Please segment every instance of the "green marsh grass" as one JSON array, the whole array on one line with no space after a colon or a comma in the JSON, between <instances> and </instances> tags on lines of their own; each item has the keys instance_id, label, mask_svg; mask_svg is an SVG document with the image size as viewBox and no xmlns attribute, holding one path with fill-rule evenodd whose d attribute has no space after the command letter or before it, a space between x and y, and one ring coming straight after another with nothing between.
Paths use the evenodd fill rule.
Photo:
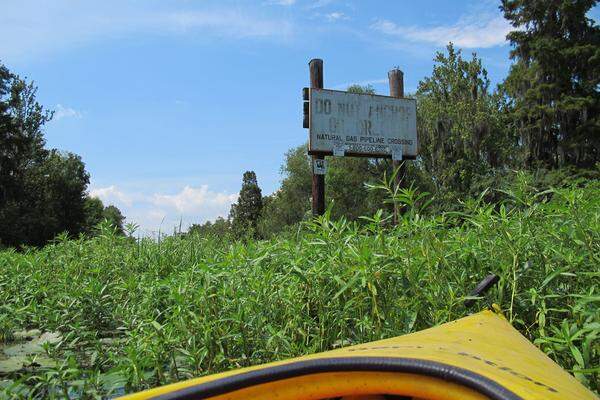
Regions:
<instances>
[{"instance_id":1,"label":"green marsh grass","mask_svg":"<svg viewBox=\"0 0 600 400\"><path fill-rule=\"evenodd\" d=\"M592 390L600 390L600 186L597 182L581 187L538 193L528 190L512 191L501 205L490 205L476 199L463 204L463 211L423 217L417 204L425 199L408 191L396 194L396 201L412 204L397 227L389 227L389 217L380 212L357 223L323 217L305 224L295 236L262 241L228 242L216 238L178 235L157 241L117 236L104 226L98 238L70 240L63 236L41 250L0 251L0 341L8 341L14 331L35 328L45 332L61 332L61 341L44 349L55 364L50 367L26 366L21 370L0 376L0 397L96 398L136 391L201 375L409 333L459 318L495 303L519 331ZM500 275L500 283L470 310L462 304L476 283L491 272Z\"/></svg>"}]
</instances>

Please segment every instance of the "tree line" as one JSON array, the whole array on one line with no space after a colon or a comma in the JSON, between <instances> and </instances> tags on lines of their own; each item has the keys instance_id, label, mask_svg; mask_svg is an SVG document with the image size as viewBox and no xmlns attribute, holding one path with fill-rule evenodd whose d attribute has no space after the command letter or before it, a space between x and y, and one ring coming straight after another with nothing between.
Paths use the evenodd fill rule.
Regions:
<instances>
[{"instance_id":1,"label":"tree line","mask_svg":"<svg viewBox=\"0 0 600 400\"><path fill-rule=\"evenodd\" d=\"M422 80L412 97L417 98L418 159L408 165L404 185L432 195L431 212L456 209L467 199L483 194L486 201L495 202L502 193L501 189L510 186L519 170L530 170L535 180L532 184L542 187L558 185L578 177L597 179L600 175L599 157L600 151L600 28L586 15L598 2L591 0L502 0L499 8L515 29L507 37L511 45L510 58L513 62L505 79L493 89L481 59L474 53L468 58L450 43L444 51L436 54L431 75ZM310 215L311 183L311 161L305 144L286 152L280 189L268 196L262 196L254 171L245 172L238 202L232 206L229 218L190 227L192 232L220 235L267 237L290 229ZM371 215L384 206L380 192L368 190L367 185L393 173L391 163L386 160L332 157L329 161L326 177L326 191L332 217L358 220L360 216ZM352 86L347 91L374 93L373 87Z\"/></svg>"},{"instance_id":2,"label":"tree line","mask_svg":"<svg viewBox=\"0 0 600 400\"><path fill-rule=\"evenodd\" d=\"M99 222L105 221L122 234L124 217L116 206L105 206L99 199L89 197L87 190L90 177L81 158L75 154L47 148L42 129L52 118L53 114L36 101L37 88L9 70L0 62L0 247L42 246L64 231L73 237L80 234L94 235Z\"/></svg>"}]
</instances>

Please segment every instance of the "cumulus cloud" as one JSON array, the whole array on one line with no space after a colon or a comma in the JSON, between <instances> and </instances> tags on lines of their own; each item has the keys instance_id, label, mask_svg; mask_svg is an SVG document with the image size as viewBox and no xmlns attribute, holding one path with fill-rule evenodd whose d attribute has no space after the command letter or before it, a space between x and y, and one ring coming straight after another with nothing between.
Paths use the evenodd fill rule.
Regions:
<instances>
[{"instance_id":1,"label":"cumulus cloud","mask_svg":"<svg viewBox=\"0 0 600 400\"><path fill-rule=\"evenodd\" d=\"M181 225L184 229L194 223L200 223L228 215L232 203L236 201L238 195L229 193L212 191L206 184L196 187L187 185L175 193L144 193L124 190L112 185L105 187L97 187L90 190L90 196L98 197L106 204L112 204L121 209L129 222L134 222L140 225L141 233L145 235L151 235L161 232L169 232L175 227Z\"/></svg>"},{"instance_id":2,"label":"cumulus cloud","mask_svg":"<svg viewBox=\"0 0 600 400\"><path fill-rule=\"evenodd\" d=\"M430 27L412 26L400 26L389 20L381 19L372 24L371 28L386 35L392 36L413 42L429 43L438 46L443 46L451 42L459 47L468 48L487 48L506 44L506 35L513 29L510 25L502 16L488 15L484 15L478 16L471 15L462 17L457 23L450 25L443 25Z\"/></svg>"},{"instance_id":3,"label":"cumulus cloud","mask_svg":"<svg viewBox=\"0 0 600 400\"><path fill-rule=\"evenodd\" d=\"M175 210L180 213L185 214L197 213L207 209L214 210L223 210L225 207L228 211L229 206L237 199L237 194L230 194L214 192L209 190L207 184L198 188L194 188L190 186L186 186L178 193L173 195L161 194L154 194L152 201L157 206Z\"/></svg>"},{"instance_id":4,"label":"cumulus cloud","mask_svg":"<svg viewBox=\"0 0 600 400\"><path fill-rule=\"evenodd\" d=\"M58 121L65 118L80 118L83 116L81 112L69 107L64 106L60 104L57 104L55 110L53 118L56 121Z\"/></svg>"},{"instance_id":5,"label":"cumulus cloud","mask_svg":"<svg viewBox=\"0 0 600 400\"><path fill-rule=\"evenodd\" d=\"M115 185L112 185L107 187L101 188L94 188L89 191L89 196L101 199L104 203L111 204L118 204L127 206L131 206L133 202L132 197L118 189Z\"/></svg>"}]
</instances>

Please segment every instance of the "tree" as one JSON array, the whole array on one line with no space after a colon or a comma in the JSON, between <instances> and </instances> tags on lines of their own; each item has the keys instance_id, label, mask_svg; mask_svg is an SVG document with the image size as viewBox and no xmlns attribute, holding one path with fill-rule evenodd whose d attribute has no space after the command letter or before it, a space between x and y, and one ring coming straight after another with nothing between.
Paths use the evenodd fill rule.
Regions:
<instances>
[{"instance_id":1,"label":"tree","mask_svg":"<svg viewBox=\"0 0 600 400\"><path fill-rule=\"evenodd\" d=\"M310 164L310 157L307 152L307 145L302 145L286 151L284 163L281 168L281 173L283 177L280 188L272 194L263 198L263 208L259 224L259 234L263 237L268 237L279 232L287 227L297 223L305 218L310 209L312 174Z\"/></svg>"},{"instance_id":2,"label":"tree","mask_svg":"<svg viewBox=\"0 0 600 400\"><path fill-rule=\"evenodd\" d=\"M124 234L124 230L123 223L125 218L121 212L117 207L113 205L108 205L103 211L103 218L114 228L116 233L122 235Z\"/></svg>"},{"instance_id":3,"label":"tree","mask_svg":"<svg viewBox=\"0 0 600 400\"><path fill-rule=\"evenodd\" d=\"M597 4L597 0L502 0L501 10L515 28L508 36L513 48L509 57L515 61L503 86L511 101L511 107L519 130L524 160L529 167L541 166L553 168L563 165L573 165L583 167L590 167L599 160L600 148L600 95L598 90L600 81L600 28L585 14Z\"/></svg>"},{"instance_id":4,"label":"tree","mask_svg":"<svg viewBox=\"0 0 600 400\"><path fill-rule=\"evenodd\" d=\"M84 210L85 216L84 229L84 233L89 236L94 236L97 226L103 221L104 217L104 205L100 198L94 197L87 197L84 202Z\"/></svg>"},{"instance_id":5,"label":"tree","mask_svg":"<svg viewBox=\"0 0 600 400\"><path fill-rule=\"evenodd\" d=\"M435 58L435 64L431 76L420 81L416 95L418 103L417 112L418 121L419 157L416 164L428 175L436 195L444 201L449 202L470 193L472 186L483 176L508 164L516 141L505 127L505 115L502 111L502 97L497 93L490 93L489 86L490 82L479 58L474 53L471 60L465 60L451 43L445 53L438 52Z\"/></svg>"},{"instance_id":6,"label":"tree","mask_svg":"<svg viewBox=\"0 0 600 400\"><path fill-rule=\"evenodd\" d=\"M376 94L375 90L371 84L363 86L357 84L353 84L346 89L346 91L350 93L369 94Z\"/></svg>"},{"instance_id":7,"label":"tree","mask_svg":"<svg viewBox=\"0 0 600 400\"><path fill-rule=\"evenodd\" d=\"M37 89L33 83L27 83L0 64L0 244L8 246L33 245L41 246L63 231L75 235L85 232L89 215L95 208L86 201L86 192L89 181L89 176L80 157L71 153L45 149L42 128L52 117L52 113L45 110L36 100Z\"/></svg>"},{"instance_id":8,"label":"tree","mask_svg":"<svg viewBox=\"0 0 600 400\"><path fill-rule=\"evenodd\" d=\"M115 229L115 233L122 235L124 234L124 230L123 223L125 219L120 210L116 206L112 205L105 207L103 203L99 198L93 197L86 197L84 203L84 207L85 221L83 231L85 233L89 236L95 236L98 225L106 220L112 228Z\"/></svg>"},{"instance_id":9,"label":"tree","mask_svg":"<svg viewBox=\"0 0 600 400\"><path fill-rule=\"evenodd\" d=\"M0 209L6 207L8 202L23 195L23 181L25 172L28 166L41 162L47 153L44 149L45 143L41 129L43 125L51 119L52 114L46 111L36 102L35 97L37 89L32 83L28 84L17 76L11 73L5 66L0 63Z\"/></svg>"},{"instance_id":10,"label":"tree","mask_svg":"<svg viewBox=\"0 0 600 400\"><path fill-rule=\"evenodd\" d=\"M257 235L257 224L263 207L261 189L259 188L256 175L254 171L246 171L243 176L243 181L237 202L231 206L230 217L234 234L239 237L247 235Z\"/></svg>"},{"instance_id":11,"label":"tree","mask_svg":"<svg viewBox=\"0 0 600 400\"><path fill-rule=\"evenodd\" d=\"M208 236L213 236L222 239L226 239L231 232L231 225L229 220L222 217L218 217L214 222L208 221L202 224L192 224L188 230L188 234L193 235L197 235L205 237Z\"/></svg>"},{"instance_id":12,"label":"tree","mask_svg":"<svg viewBox=\"0 0 600 400\"><path fill-rule=\"evenodd\" d=\"M68 232L74 235L82 233L85 219L85 211L84 206L86 189L89 182L89 177L80 158L70 153L61 153L54 150L49 152L48 156L40 162L32 164L26 168L19 183L18 193L13 192L0 209L0 218L3 222L0 228L0 236L2 243L9 246L28 245L41 246L61 232Z\"/></svg>"},{"instance_id":13,"label":"tree","mask_svg":"<svg viewBox=\"0 0 600 400\"><path fill-rule=\"evenodd\" d=\"M42 245L59 233L67 232L74 236L84 231L86 190L89 183L89 176L80 157L71 153L51 150L46 158L37 166L28 170L26 182L26 191L28 195L25 199L25 203L29 206L22 212L22 216L32 218L25 225L29 227L29 231L26 237L30 242L35 238L33 245Z\"/></svg>"}]
</instances>

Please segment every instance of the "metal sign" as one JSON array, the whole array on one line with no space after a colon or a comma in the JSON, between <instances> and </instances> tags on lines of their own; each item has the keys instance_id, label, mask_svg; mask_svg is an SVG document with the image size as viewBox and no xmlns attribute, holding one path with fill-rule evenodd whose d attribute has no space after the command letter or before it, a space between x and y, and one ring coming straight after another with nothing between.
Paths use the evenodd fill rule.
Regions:
<instances>
[{"instance_id":1,"label":"metal sign","mask_svg":"<svg viewBox=\"0 0 600 400\"><path fill-rule=\"evenodd\" d=\"M417 154L416 113L416 101L412 99L402 99L386 96L351 93L332 90L311 88L309 95L309 154L331 154L337 156L355 156L384 157L396 160L415 158Z\"/></svg>"},{"instance_id":2,"label":"metal sign","mask_svg":"<svg viewBox=\"0 0 600 400\"><path fill-rule=\"evenodd\" d=\"M325 175L326 173L327 163L325 159L314 159L313 162L313 173L316 175Z\"/></svg>"}]
</instances>

